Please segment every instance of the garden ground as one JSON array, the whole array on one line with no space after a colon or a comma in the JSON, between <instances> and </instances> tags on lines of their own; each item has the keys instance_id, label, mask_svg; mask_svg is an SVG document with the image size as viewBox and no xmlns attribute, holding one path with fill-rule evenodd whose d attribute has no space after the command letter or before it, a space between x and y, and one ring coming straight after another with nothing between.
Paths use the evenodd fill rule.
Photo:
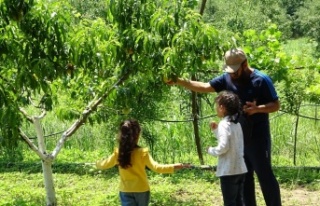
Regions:
<instances>
[{"instance_id":1,"label":"garden ground","mask_svg":"<svg viewBox=\"0 0 320 206\"><path fill-rule=\"evenodd\" d=\"M179 171L172 175L163 175L150 172L149 177L151 188L151 206L214 206L222 205L222 199L218 181L213 172L205 171L189 170L191 171ZM95 170L82 174L77 174L70 170L65 173L58 172L54 174L54 178L58 205L63 206L119 206L118 191L118 185L119 177L115 168L103 172ZM27 171L13 171L9 172L0 172L0 187L1 195L0 206L36 206L45 205L45 192L43 182L43 177L41 172ZM315 206L320 204L320 183L319 172L311 182L302 184L298 183L296 179L291 179L293 183L286 182L280 184L282 197L283 206ZM257 201L259 206L265 206L264 201L258 184L256 184L257 188Z\"/></svg>"}]
</instances>

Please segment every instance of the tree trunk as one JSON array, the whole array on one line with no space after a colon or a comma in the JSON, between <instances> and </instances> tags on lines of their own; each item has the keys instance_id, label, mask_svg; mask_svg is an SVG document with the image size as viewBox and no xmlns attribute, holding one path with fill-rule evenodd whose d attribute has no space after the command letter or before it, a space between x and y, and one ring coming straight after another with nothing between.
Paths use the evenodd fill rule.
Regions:
<instances>
[{"instance_id":1,"label":"tree trunk","mask_svg":"<svg viewBox=\"0 0 320 206\"><path fill-rule=\"evenodd\" d=\"M110 93L119 85L123 83L129 76L130 72L126 72L118 81L101 96L98 100L91 104L87 106L82 115L66 132L64 132L61 138L58 142L55 149L50 153L46 151L46 143L45 145L43 130L39 121L45 116L45 112L41 115L37 117L29 118L27 114L22 110L21 111L27 118L30 121L34 124L37 136L38 144L38 148L34 145L24 133L20 129L20 134L33 151L35 151L42 160L42 166L44 178L44 184L46 192L46 206L56 206L57 202L53 178L52 165L59 152L60 152L66 140L80 128L87 119L89 115L95 111L99 104L101 104L103 100L107 98Z\"/></svg>"},{"instance_id":2,"label":"tree trunk","mask_svg":"<svg viewBox=\"0 0 320 206\"><path fill-rule=\"evenodd\" d=\"M44 183L46 192L46 205L49 206L56 206L57 204L56 194L54 186L53 177L52 166L52 162L44 161L42 161L42 166L44 179Z\"/></svg>"},{"instance_id":3,"label":"tree trunk","mask_svg":"<svg viewBox=\"0 0 320 206\"><path fill-rule=\"evenodd\" d=\"M37 135L38 144L39 150L46 158L47 159L42 159L42 166L44 179L44 183L46 192L46 205L49 206L56 206L57 204L56 194L55 192L53 179L52 164L52 163L54 159L47 155L43 132L40 122L41 118L37 117L33 118L33 121Z\"/></svg>"},{"instance_id":4,"label":"tree trunk","mask_svg":"<svg viewBox=\"0 0 320 206\"><path fill-rule=\"evenodd\" d=\"M201 6L200 9L200 14L203 15L205 7L207 1L206 0L202 0Z\"/></svg>"},{"instance_id":5,"label":"tree trunk","mask_svg":"<svg viewBox=\"0 0 320 206\"><path fill-rule=\"evenodd\" d=\"M197 147L197 151L201 166L202 165L204 164L203 156L201 148L201 141L199 133L199 118L198 120L199 114L199 107L198 102L197 93L192 91L192 107L193 123L195 139L196 147ZM200 10L200 14L203 15L206 3L206 0L202 0L202 2ZM193 81L196 80L195 75L192 75L192 78L191 78Z\"/></svg>"},{"instance_id":6,"label":"tree trunk","mask_svg":"<svg viewBox=\"0 0 320 206\"><path fill-rule=\"evenodd\" d=\"M296 165L296 159L297 143L297 136L298 130L299 118L299 114L298 112L295 124L294 140L294 154L293 161L295 167Z\"/></svg>"},{"instance_id":7,"label":"tree trunk","mask_svg":"<svg viewBox=\"0 0 320 206\"><path fill-rule=\"evenodd\" d=\"M196 92L192 92L192 109L193 121L194 133L196 146L200 163L202 165L204 165L204 162L201 148L201 141L199 133L199 118L198 120L199 114L199 106L197 102L197 94ZM195 78L196 77L192 76L192 80L195 80Z\"/></svg>"}]
</instances>

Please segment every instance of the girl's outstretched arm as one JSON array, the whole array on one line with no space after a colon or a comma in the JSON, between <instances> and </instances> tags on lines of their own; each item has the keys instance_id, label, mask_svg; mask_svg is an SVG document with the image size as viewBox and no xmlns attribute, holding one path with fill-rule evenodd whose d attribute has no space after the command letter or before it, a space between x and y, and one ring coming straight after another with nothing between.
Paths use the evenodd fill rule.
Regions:
<instances>
[{"instance_id":1,"label":"girl's outstretched arm","mask_svg":"<svg viewBox=\"0 0 320 206\"><path fill-rule=\"evenodd\" d=\"M117 163L117 159L118 155L117 151L113 151L115 152L107 158L106 159L98 160L96 163L96 165L97 169L101 169L103 170L108 169L115 166Z\"/></svg>"}]
</instances>

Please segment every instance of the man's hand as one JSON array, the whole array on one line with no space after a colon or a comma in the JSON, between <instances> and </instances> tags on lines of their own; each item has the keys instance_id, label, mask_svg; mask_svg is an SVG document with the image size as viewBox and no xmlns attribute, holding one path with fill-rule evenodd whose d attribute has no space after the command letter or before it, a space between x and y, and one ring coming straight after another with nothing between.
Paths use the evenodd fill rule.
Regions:
<instances>
[{"instance_id":1,"label":"man's hand","mask_svg":"<svg viewBox=\"0 0 320 206\"><path fill-rule=\"evenodd\" d=\"M256 104L256 101L251 102L247 101L246 103L247 104L243 106L243 110L246 114L251 115L257 113L258 107Z\"/></svg>"},{"instance_id":2,"label":"man's hand","mask_svg":"<svg viewBox=\"0 0 320 206\"><path fill-rule=\"evenodd\" d=\"M214 88L208 83L210 82L204 83L206 82L194 81L185 79L177 77L170 79L170 78L165 81L167 85L178 85L183 87L187 89L195 92L204 93L215 92Z\"/></svg>"},{"instance_id":3,"label":"man's hand","mask_svg":"<svg viewBox=\"0 0 320 206\"><path fill-rule=\"evenodd\" d=\"M177 84L171 79L166 79L168 80L164 80L164 81L166 84L171 86Z\"/></svg>"}]
</instances>

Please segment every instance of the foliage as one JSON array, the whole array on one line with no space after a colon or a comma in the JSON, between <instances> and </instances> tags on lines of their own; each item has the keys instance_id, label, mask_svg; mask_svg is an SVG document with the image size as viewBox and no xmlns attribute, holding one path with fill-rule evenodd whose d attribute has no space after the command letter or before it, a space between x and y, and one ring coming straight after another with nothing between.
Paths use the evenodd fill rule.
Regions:
<instances>
[{"instance_id":1,"label":"foliage","mask_svg":"<svg viewBox=\"0 0 320 206\"><path fill-rule=\"evenodd\" d=\"M263 30L267 28L270 22L279 25L280 30L285 34L285 38L291 35L290 26L290 22L285 13L285 6L280 6L280 2L275 0L255 1L238 0L228 1L224 1L220 0L218 1L212 1L208 2L207 8L205 16L206 21L211 22L218 28L222 30L231 31L237 33L237 32L241 33L247 30L253 29L257 31Z\"/></svg>"},{"instance_id":2,"label":"foliage","mask_svg":"<svg viewBox=\"0 0 320 206\"><path fill-rule=\"evenodd\" d=\"M80 17L81 15L81 19L90 19L103 18L106 16L106 12L107 8L104 0L89 0L85 1L79 0L69 0L70 5L76 10L72 12L75 13Z\"/></svg>"},{"instance_id":3,"label":"foliage","mask_svg":"<svg viewBox=\"0 0 320 206\"><path fill-rule=\"evenodd\" d=\"M242 34L235 37L239 42L239 46L243 48L248 54L249 62L251 67L266 71L271 76L274 81L286 80L288 72L289 74L288 68L290 68L289 57L282 51L281 44L281 38L282 34L279 30L275 24L270 24L267 28L259 32L255 30L250 29L243 32Z\"/></svg>"},{"instance_id":4,"label":"foliage","mask_svg":"<svg viewBox=\"0 0 320 206\"><path fill-rule=\"evenodd\" d=\"M320 32L319 34L320 28L320 24L318 20L319 20L320 16L320 2L318 1L312 0L309 0L305 1L302 7L300 7L296 13L297 19L297 25L302 32L303 30L303 34L310 37L316 41L317 43L316 53L313 55L319 58L320 57L319 53L320 49Z\"/></svg>"},{"instance_id":5,"label":"foliage","mask_svg":"<svg viewBox=\"0 0 320 206\"><path fill-rule=\"evenodd\" d=\"M258 31L266 29L270 22L278 25L279 30L283 33L283 39L289 39L303 37L309 37L315 40L318 44L317 51L319 51L319 20L319 1L311 0L304 1L296 0L279 0L281 1L274 0L252 1L241 0L225 1L209 1L206 8L205 16L206 22L211 22L218 28L222 30L237 32L241 33L246 30L251 29Z\"/></svg>"},{"instance_id":6,"label":"foliage","mask_svg":"<svg viewBox=\"0 0 320 206\"><path fill-rule=\"evenodd\" d=\"M284 105L292 105L305 98L306 90L311 101L318 100L316 75L306 76L309 84L303 85L298 79L300 74L290 75L297 72L293 69L297 62L285 54L280 45L282 34L274 23L259 32L255 30L242 30L236 35L228 32L223 34L210 24L205 23L201 17L194 9L196 1L158 1L150 3L130 0L107 1L107 13L103 18L87 19L82 9L76 11L69 4L58 1L53 2L29 1L20 1L23 6L23 16L17 19L5 14L12 12L14 8L7 7L2 3L1 10L2 35L0 39L4 48L10 45L14 49L1 54L1 71L2 83L1 96L2 108L6 108L1 110L3 139L9 139L0 143L16 141L18 135L16 129L21 126L22 120L19 108L31 104L47 110L54 109L56 114L62 119L74 119L80 117L84 108L103 94L125 73L129 73L130 80L118 86L97 109L96 113L89 118L90 123L98 122L119 121L124 118L134 117L144 121L164 117L169 104L164 102L170 98L170 88L163 83L163 77L174 78L178 76L189 77L196 74L198 79L207 81L209 73L218 72L219 63L224 51L234 46L242 46L249 55L252 67L260 68L270 74L279 85L279 89L284 98ZM293 91L282 89L288 87L293 88L296 81L300 85L299 96ZM188 91L178 91L178 95L188 100ZM304 59L299 61L303 66L310 61ZM19 14L20 8L15 8ZM312 74L311 70L305 74ZM183 112L189 111L183 108Z\"/></svg>"},{"instance_id":7,"label":"foliage","mask_svg":"<svg viewBox=\"0 0 320 206\"><path fill-rule=\"evenodd\" d=\"M291 17L293 17L298 9L302 6L303 6L304 2L305 1L295 0L280 0L280 6L286 9L286 14L287 14Z\"/></svg>"},{"instance_id":8,"label":"foliage","mask_svg":"<svg viewBox=\"0 0 320 206\"><path fill-rule=\"evenodd\" d=\"M68 11L67 5L60 5L59 2L51 3L52 7L48 7L40 2L18 0L14 1L7 0L0 4L0 15L1 33L0 40L1 44L0 65L1 88L0 99L1 132L3 140L1 143L4 148L8 149L9 154L17 145L19 129L23 123L23 119L20 112L20 108L29 104L33 104L47 110L51 110L54 96L50 90L50 84L54 78L65 74L65 67L68 56L65 41L67 32L65 32L70 22L70 17L61 15L63 11ZM33 97L36 93L41 93L41 96Z\"/></svg>"},{"instance_id":9,"label":"foliage","mask_svg":"<svg viewBox=\"0 0 320 206\"><path fill-rule=\"evenodd\" d=\"M1 100L9 101L12 95L11 102L0 106L11 106L9 110L14 116L16 126L10 124L9 129L19 128L23 121L20 116L19 109L28 105L32 105L48 111L54 109L60 118L74 119L79 117L84 108L112 88L117 80L125 75L131 78L130 82L119 85L115 91L111 91L105 104L97 109L97 114L89 118L90 124L95 120L101 122L114 117L108 115L110 110L115 115L124 110L134 110L131 115L142 119L148 116L157 116L161 113L156 109L156 102L161 101L163 92L169 91L162 80L162 75L180 75L184 73L193 73L202 65L204 60L213 62L223 52L221 40L217 31L204 23L199 15L193 11L196 1L188 1L174 2L168 1L148 3L129 0L112 1L107 4L108 8L106 19L86 19L79 11L75 11L69 4L62 1L48 2L19 0L20 4L28 8L21 12L19 7L9 7L14 3L8 0L6 4L1 6L1 14L5 21L0 21L3 26L1 41L4 48L10 45L13 49L2 54L1 64L3 77L10 89L3 90ZM18 134L11 135L2 128L4 138L17 139ZM13 11L23 15L18 18L8 15ZM146 105L142 110L140 105Z\"/></svg>"}]
</instances>

